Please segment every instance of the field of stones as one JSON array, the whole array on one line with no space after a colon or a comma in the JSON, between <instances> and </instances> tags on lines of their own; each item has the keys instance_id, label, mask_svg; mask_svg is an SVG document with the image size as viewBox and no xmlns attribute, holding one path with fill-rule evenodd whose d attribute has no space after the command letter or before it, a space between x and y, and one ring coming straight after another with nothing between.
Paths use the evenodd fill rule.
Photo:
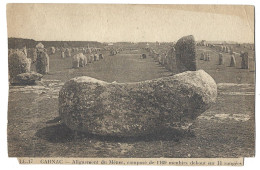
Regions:
<instances>
[{"instance_id":1,"label":"field of stones","mask_svg":"<svg viewBox=\"0 0 260 170\"><path fill-rule=\"evenodd\" d=\"M43 62L44 67L37 66L37 57L45 57L45 54L36 55L36 58L30 57L30 71L41 73L35 77L19 77L10 82L9 91L8 118L8 151L10 157L128 157L170 157L175 158L198 157L250 157L255 155L255 114L254 110L255 102L255 84L254 49L252 45L236 44L211 44L203 42L194 44L194 61L198 70L202 69L214 79L217 85L217 94L216 101L193 121L192 131L182 133L171 129L166 129L159 133L155 133L133 136L102 135L75 131L65 125L59 114L59 93L66 82L75 77L86 76L114 84L145 81L158 79L175 75L180 72L174 64L167 57L170 53L175 55L175 45L164 43L145 44L147 46L136 45L130 48L124 47L115 47L96 49L89 52L84 48L77 49L69 48L69 53L64 49L52 47L45 51L44 44L39 44L36 53L48 53L48 69ZM36 83L27 82L29 78L35 79Z\"/></svg>"}]
</instances>

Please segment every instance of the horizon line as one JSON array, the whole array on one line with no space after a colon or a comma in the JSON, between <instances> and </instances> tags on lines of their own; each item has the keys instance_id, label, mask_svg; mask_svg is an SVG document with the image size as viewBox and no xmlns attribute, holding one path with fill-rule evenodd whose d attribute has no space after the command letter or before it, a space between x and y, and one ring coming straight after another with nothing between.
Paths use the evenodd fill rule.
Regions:
<instances>
[{"instance_id":1,"label":"horizon line","mask_svg":"<svg viewBox=\"0 0 260 170\"><path fill-rule=\"evenodd\" d=\"M116 43L120 42L135 43L157 43L155 42L164 43L171 43L176 42L179 40L171 41L105 41L89 40L38 40L31 38L12 37L8 37L8 39L11 38L22 39L33 40L37 42L51 41L54 42L58 41L65 42L71 41L72 42L91 42L108 43ZM226 42L241 43L245 44L246 43L253 44L256 42L241 42L230 40L210 40L203 39L199 40L195 40L195 42L200 42L204 40L204 41L209 42Z\"/></svg>"}]
</instances>

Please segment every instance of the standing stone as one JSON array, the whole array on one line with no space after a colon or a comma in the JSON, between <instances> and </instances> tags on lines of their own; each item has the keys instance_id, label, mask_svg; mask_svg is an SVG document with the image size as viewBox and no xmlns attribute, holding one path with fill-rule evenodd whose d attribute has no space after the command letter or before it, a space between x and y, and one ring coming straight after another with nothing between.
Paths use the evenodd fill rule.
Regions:
<instances>
[{"instance_id":1,"label":"standing stone","mask_svg":"<svg viewBox=\"0 0 260 170\"><path fill-rule=\"evenodd\" d=\"M210 54L206 53L204 59L204 61L209 61L209 55Z\"/></svg>"},{"instance_id":2,"label":"standing stone","mask_svg":"<svg viewBox=\"0 0 260 170\"><path fill-rule=\"evenodd\" d=\"M79 68L80 58L79 54L77 54L73 56L72 61L72 68Z\"/></svg>"},{"instance_id":3,"label":"standing stone","mask_svg":"<svg viewBox=\"0 0 260 170\"><path fill-rule=\"evenodd\" d=\"M90 62L92 62L93 64L94 60L94 54L91 54L90 57Z\"/></svg>"},{"instance_id":4,"label":"standing stone","mask_svg":"<svg viewBox=\"0 0 260 170\"><path fill-rule=\"evenodd\" d=\"M12 53L8 56L8 66L9 70L10 82L12 83L13 80L18 74L30 72L31 64L31 59L27 58L25 54L21 51L17 51Z\"/></svg>"},{"instance_id":5,"label":"standing stone","mask_svg":"<svg viewBox=\"0 0 260 170\"><path fill-rule=\"evenodd\" d=\"M205 60L205 53L204 52L202 53L201 54L200 60Z\"/></svg>"},{"instance_id":6,"label":"standing stone","mask_svg":"<svg viewBox=\"0 0 260 170\"><path fill-rule=\"evenodd\" d=\"M208 52L206 56L206 61L210 61L210 54Z\"/></svg>"},{"instance_id":7,"label":"standing stone","mask_svg":"<svg viewBox=\"0 0 260 170\"><path fill-rule=\"evenodd\" d=\"M99 57L98 54L95 54L94 57L94 61L99 61Z\"/></svg>"},{"instance_id":8,"label":"standing stone","mask_svg":"<svg viewBox=\"0 0 260 170\"><path fill-rule=\"evenodd\" d=\"M91 48L87 48L88 55L89 54L91 54L92 50L91 52Z\"/></svg>"},{"instance_id":9,"label":"standing stone","mask_svg":"<svg viewBox=\"0 0 260 170\"><path fill-rule=\"evenodd\" d=\"M30 49L28 49L27 54L27 58L30 58L31 59L31 63L35 63L37 59L37 50L34 48Z\"/></svg>"},{"instance_id":10,"label":"standing stone","mask_svg":"<svg viewBox=\"0 0 260 170\"><path fill-rule=\"evenodd\" d=\"M49 57L47 53L41 50L38 50L37 53L36 68L37 73L43 74L43 75L48 73L49 71Z\"/></svg>"},{"instance_id":11,"label":"standing stone","mask_svg":"<svg viewBox=\"0 0 260 170\"><path fill-rule=\"evenodd\" d=\"M183 37L177 41L176 46L176 63L177 69L179 72L190 71L196 71L197 67L196 62L196 56L195 41L193 36L191 35Z\"/></svg>"},{"instance_id":12,"label":"standing stone","mask_svg":"<svg viewBox=\"0 0 260 170\"><path fill-rule=\"evenodd\" d=\"M207 61L207 53L205 53L204 61Z\"/></svg>"},{"instance_id":13,"label":"standing stone","mask_svg":"<svg viewBox=\"0 0 260 170\"><path fill-rule=\"evenodd\" d=\"M66 47L65 53L66 57L71 57L71 50L67 48Z\"/></svg>"},{"instance_id":14,"label":"standing stone","mask_svg":"<svg viewBox=\"0 0 260 170\"><path fill-rule=\"evenodd\" d=\"M249 58L249 71L251 71L251 72L255 71L255 55L252 56L254 57L250 60Z\"/></svg>"},{"instance_id":15,"label":"standing stone","mask_svg":"<svg viewBox=\"0 0 260 170\"><path fill-rule=\"evenodd\" d=\"M156 52L155 55L154 59L156 62L160 62L159 61L160 54Z\"/></svg>"},{"instance_id":16,"label":"standing stone","mask_svg":"<svg viewBox=\"0 0 260 170\"><path fill-rule=\"evenodd\" d=\"M169 63L169 58L167 54L167 53L166 51L164 64L165 68L166 68Z\"/></svg>"},{"instance_id":17,"label":"standing stone","mask_svg":"<svg viewBox=\"0 0 260 170\"><path fill-rule=\"evenodd\" d=\"M83 55L84 54L86 53L86 49L84 48L82 48Z\"/></svg>"},{"instance_id":18,"label":"standing stone","mask_svg":"<svg viewBox=\"0 0 260 170\"><path fill-rule=\"evenodd\" d=\"M224 63L224 58L222 53L219 53L219 65L223 65Z\"/></svg>"},{"instance_id":19,"label":"standing stone","mask_svg":"<svg viewBox=\"0 0 260 170\"><path fill-rule=\"evenodd\" d=\"M225 51L224 50L224 46L221 46L220 49L221 52Z\"/></svg>"},{"instance_id":20,"label":"standing stone","mask_svg":"<svg viewBox=\"0 0 260 170\"><path fill-rule=\"evenodd\" d=\"M225 45L225 53L227 53L228 49L227 45L226 47Z\"/></svg>"},{"instance_id":21,"label":"standing stone","mask_svg":"<svg viewBox=\"0 0 260 170\"><path fill-rule=\"evenodd\" d=\"M87 57L87 61L88 63L92 63L91 58L91 56L89 54L85 57Z\"/></svg>"},{"instance_id":22,"label":"standing stone","mask_svg":"<svg viewBox=\"0 0 260 170\"><path fill-rule=\"evenodd\" d=\"M162 59L161 63L164 67L165 63L165 53L162 53Z\"/></svg>"},{"instance_id":23,"label":"standing stone","mask_svg":"<svg viewBox=\"0 0 260 170\"><path fill-rule=\"evenodd\" d=\"M162 64L162 57L163 56L159 55L158 60L159 64Z\"/></svg>"},{"instance_id":24,"label":"standing stone","mask_svg":"<svg viewBox=\"0 0 260 170\"><path fill-rule=\"evenodd\" d=\"M56 51L55 47L51 47L50 51L51 49L51 54L55 54Z\"/></svg>"},{"instance_id":25,"label":"standing stone","mask_svg":"<svg viewBox=\"0 0 260 170\"><path fill-rule=\"evenodd\" d=\"M167 53L167 62L166 69L175 73L175 72L179 72L177 71L176 62L176 56L175 49L172 47Z\"/></svg>"},{"instance_id":26,"label":"standing stone","mask_svg":"<svg viewBox=\"0 0 260 170\"><path fill-rule=\"evenodd\" d=\"M234 54L232 54L231 57L230 63L230 67L236 67L236 62Z\"/></svg>"},{"instance_id":27,"label":"standing stone","mask_svg":"<svg viewBox=\"0 0 260 170\"><path fill-rule=\"evenodd\" d=\"M104 59L104 55L103 54L99 54L99 58L102 59Z\"/></svg>"},{"instance_id":28,"label":"standing stone","mask_svg":"<svg viewBox=\"0 0 260 170\"><path fill-rule=\"evenodd\" d=\"M73 58L72 64L72 68L79 68L79 58L78 57L74 55Z\"/></svg>"},{"instance_id":29,"label":"standing stone","mask_svg":"<svg viewBox=\"0 0 260 170\"><path fill-rule=\"evenodd\" d=\"M226 51L224 52L229 53L229 47L226 47L225 51L226 49Z\"/></svg>"},{"instance_id":30,"label":"standing stone","mask_svg":"<svg viewBox=\"0 0 260 170\"><path fill-rule=\"evenodd\" d=\"M216 101L217 93L217 86L212 77L202 70L197 71L189 71L172 76L140 82L132 83L109 83L89 77L82 77L74 78L64 84L59 93L59 114L62 120L67 126L73 130L85 132L99 135L122 136L137 136L159 132L166 128L167 125L172 124L172 127L180 127L186 123L193 123L195 119L205 111Z\"/></svg>"},{"instance_id":31,"label":"standing stone","mask_svg":"<svg viewBox=\"0 0 260 170\"><path fill-rule=\"evenodd\" d=\"M65 58L65 54L63 50L61 53L61 58Z\"/></svg>"},{"instance_id":32,"label":"standing stone","mask_svg":"<svg viewBox=\"0 0 260 170\"><path fill-rule=\"evenodd\" d=\"M242 56L241 67L243 69L248 69L249 67L249 62L248 53L246 52L242 52L240 56L241 58Z\"/></svg>"},{"instance_id":33,"label":"standing stone","mask_svg":"<svg viewBox=\"0 0 260 170\"><path fill-rule=\"evenodd\" d=\"M36 49L44 49L44 45L42 43L38 43L36 46Z\"/></svg>"},{"instance_id":34,"label":"standing stone","mask_svg":"<svg viewBox=\"0 0 260 170\"><path fill-rule=\"evenodd\" d=\"M85 67L87 64L87 57L82 53L80 53L79 56L79 67Z\"/></svg>"}]
</instances>

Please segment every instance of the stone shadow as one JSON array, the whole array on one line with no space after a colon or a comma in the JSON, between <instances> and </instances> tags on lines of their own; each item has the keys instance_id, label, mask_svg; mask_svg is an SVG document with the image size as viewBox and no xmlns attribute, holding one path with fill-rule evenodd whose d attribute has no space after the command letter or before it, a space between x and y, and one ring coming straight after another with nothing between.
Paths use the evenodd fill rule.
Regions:
<instances>
[{"instance_id":1,"label":"stone shadow","mask_svg":"<svg viewBox=\"0 0 260 170\"><path fill-rule=\"evenodd\" d=\"M70 129L64 124L60 123L60 124L51 125L38 130L35 135L40 138L48 141L52 143L64 143L74 141L78 141L95 140L104 141L115 142L132 143L142 141L160 141L158 140L168 141L179 142L181 139L186 138L194 137L194 133L190 132L186 132L174 131L171 129L165 129L157 133L140 136L131 137L109 136L96 135L94 134L80 132L76 132Z\"/></svg>"},{"instance_id":2,"label":"stone shadow","mask_svg":"<svg viewBox=\"0 0 260 170\"><path fill-rule=\"evenodd\" d=\"M52 143L65 143L73 140L73 131L70 130L66 125L62 124L55 124L57 125L48 126L38 130L35 135L36 136L40 138L48 141Z\"/></svg>"}]
</instances>

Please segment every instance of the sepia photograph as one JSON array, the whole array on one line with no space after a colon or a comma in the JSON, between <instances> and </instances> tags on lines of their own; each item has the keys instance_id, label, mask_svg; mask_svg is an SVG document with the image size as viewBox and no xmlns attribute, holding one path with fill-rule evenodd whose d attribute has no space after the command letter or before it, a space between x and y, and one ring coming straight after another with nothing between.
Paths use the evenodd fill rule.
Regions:
<instances>
[{"instance_id":1,"label":"sepia photograph","mask_svg":"<svg viewBox=\"0 0 260 170\"><path fill-rule=\"evenodd\" d=\"M9 87L7 136L9 157L53 158L57 157L76 158L242 158L255 156L255 7L248 5L204 5L92 4L50 4L10 3L6 6L8 41L8 57L8 72ZM126 165L135 165L139 163L129 161Z\"/></svg>"}]
</instances>

